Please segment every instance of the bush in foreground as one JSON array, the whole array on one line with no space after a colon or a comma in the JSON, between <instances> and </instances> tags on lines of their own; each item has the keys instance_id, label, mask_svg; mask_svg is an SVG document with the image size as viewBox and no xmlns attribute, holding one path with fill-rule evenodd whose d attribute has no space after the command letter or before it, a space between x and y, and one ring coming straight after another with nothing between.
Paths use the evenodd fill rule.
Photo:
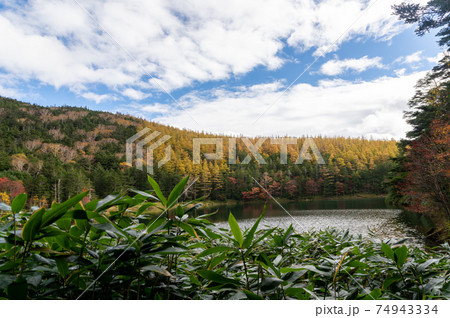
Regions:
<instances>
[{"instance_id":1,"label":"bush in foreground","mask_svg":"<svg viewBox=\"0 0 450 318\"><path fill-rule=\"evenodd\" d=\"M154 192L135 191L135 196L108 195L105 199L83 205L81 201L87 193L80 194L60 204L55 203L48 209L42 208L32 212L22 212L27 198L25 194L18 195L10 206L2 205L1 209L6 210L0 220L0 297L6 299L320 299L450 299L449 245L445 244L433 250L425 251L418 248L408 248L399 241L378 242L357 237L331 229L312 233L296 233L292 226L287 229L258 227L264 211L251 228L242 231L233 216L229 215L229 229L219 228L207 220L208 215L193 217L191 213L200 206L198 200L184 203L178 201L187 183L186 177L165 198L154 179L148 178ZM144 213L150 208L158 208L162 212L159 217L151 219Z\"/></svg>"}]
</instances>

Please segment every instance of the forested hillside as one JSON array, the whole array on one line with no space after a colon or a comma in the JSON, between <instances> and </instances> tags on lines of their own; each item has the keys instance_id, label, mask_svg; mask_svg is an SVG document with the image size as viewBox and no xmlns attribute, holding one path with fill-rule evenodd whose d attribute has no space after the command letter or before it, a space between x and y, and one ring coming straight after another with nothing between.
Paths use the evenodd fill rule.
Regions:
<instances>
[{"instance_id":1,"label":"forested hillside","mask_svg":"<svg viewBox=\"0 0 450 318\"><path fill-rule=\"evenodd\" d=\"M267 164L261 166L253 159L246 165L240 163L250 153L241 140L237 137L237 164L229 165L226 150L224 160L207 161L204 157L201 164L192 164L192 139L200 137L218 137L213 135L178 129L125 115L94 111L85 108L67 107L42 107L0 97L0 201L8 202L19 193L27 192L30 205L47 205L53 201L60 202L84 190L90 190L89 199L98 198L117 191L125 191L131 187L144 190L148 188L146 173L136 169L125 162L125 141L146 126L172 138L167 142L172 148L172 159L161 168L155 168L154 178L158 180L163 189L169 189L185 175L191 174L191 181L198 179L186 195L192 198L207 195L214 200L235 199L239 200L264 199L265 195L250 176L255 177L273 196L293 199L320 195L329 196L362 193L385 194L383 182L391 166L389 158L397 154L396 141L319 137L313 138L325 161L326 165L317 165L315 161L306 161L299 165L293 163L298 156L300 147L289 149L288 164L279 164L279 145L272 145L268 139L259 150ZM155 160L163 157L165 147L159 147L155 153ZM213 152L214 146L202 146L202 152ZM224 138L224 149L227 149L227 138ZM301 147L304 138L300 138L298 142Z\"/></svg>"},{"instance_id":2,"label":"forested hillside","mask_svg":"<svg viewBox=\"0 0 450 318\"><path fill-rule=\"evenodd\" d=\"M394 7L394 13L407 23L417 23L416 34L420 36L435 29L439 30L436 34L439 43L444 49L442 57L437 64L423 79L419 80L416 86L416 92L409 102L410 109L405 114L408 122L413 129L407 133L407 138L399 144L400 155L392 160L396 163L388 183L390 189L388 200L392 203L414 212L424 213L432 217L442 240L448 239L450 235L450 50L450 6L448 1L437 0L428 2L425 6L404 3Z\"/></svg>"}]
</instances>

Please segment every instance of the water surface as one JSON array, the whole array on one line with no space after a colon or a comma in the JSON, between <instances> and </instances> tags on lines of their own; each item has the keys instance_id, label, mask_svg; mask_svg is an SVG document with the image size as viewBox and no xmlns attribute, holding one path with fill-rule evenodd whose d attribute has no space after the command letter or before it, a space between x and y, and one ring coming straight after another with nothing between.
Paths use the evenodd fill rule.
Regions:
<instances>
[{"instance_id":1,"label":"water surface","mask_svg":"<svg viewBox=\"0 0 450 318\"><path fill-rule=\"evenodd\" d=\"M266 207L266 214L260 226L272 227L276 226L286 228L292 223L297 232L320 230L328 228L335 228L341 230L349 230L351 234L378 239L407 238L409 243L414 245L423 244L423 237L413 222L411 222L411 217L405 218L404 211L392 208L386 205L383 197L374 199L330 200L322 200L282 203L282 208L276 202L267 202ZM220 206L213 209L219 211L209 219L223 227L227 227L228 212L232 212L242 227L250 227L263 210L264 202L250 202L228 206Z\"/></svg>"}]
</instances>

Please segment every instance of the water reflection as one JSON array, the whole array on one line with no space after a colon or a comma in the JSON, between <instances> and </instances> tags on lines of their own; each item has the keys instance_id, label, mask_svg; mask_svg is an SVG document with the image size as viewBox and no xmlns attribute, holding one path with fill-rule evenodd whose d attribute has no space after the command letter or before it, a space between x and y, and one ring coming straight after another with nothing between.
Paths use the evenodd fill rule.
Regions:
<instances>
[{"instance_id":1,"label":"water reflection","mask_svg":"<svg viewBox=\"0 0 450 318\"><path fill-rule=\"evenodd\" d=\"M288 211L313 210L349 210L372 209L387 209L391 207L386 206L384 198L378 198L376 199L330 200L320 200L282 203L282 206ZM226 205L219 206L213 209L208 209L202 212L217 210L218 211L215 215L210 217L210 221L217 222L226 221L228 218L229 212L232 212L236 219L249 219L256 218L261 214L266 204L266 217L286 216L286 212L276 203L271 201L265 203L261 202L252 202L230 206Z\"/></svg>"},{"instance_id":2,"label":"water reflection","mask_svg":"<svg viewBox=\"0 0 450 318\"><path fill-rule=\"evenodd\" d=\"M405 215L405 212L387 207L383 199L360 199L356 200L335 200L300 202L292 202L281 204L289 212L290 216L274 202L267 202L266 215L260 226L272 227L276 226L285 228L292 224L298 232L305 231L320 230L332 227L341 230L349 230L352 234L382 239L395 238L407 238L410 245L423 245L423 237L415 226L418 220L423 223L425 222L423 218L417 216ZM232 212L242 227L250 227L263 210L264 203L249 203L231 206L220 206L217 213L209 218L220 226L227 227L228 212Z\"/></svg>"}]
</instances>

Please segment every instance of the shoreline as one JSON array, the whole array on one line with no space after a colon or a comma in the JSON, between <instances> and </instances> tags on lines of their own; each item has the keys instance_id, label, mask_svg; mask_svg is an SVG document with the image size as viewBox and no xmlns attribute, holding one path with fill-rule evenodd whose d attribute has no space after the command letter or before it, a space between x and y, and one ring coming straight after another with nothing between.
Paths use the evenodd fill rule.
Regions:
<instances>
[{"instance_id":1,"label":"shoreline","mask_svg":"<svg viewBox=\"0 0 450 318\"><path fill-rule=\"evenodd\" d=\"M278 202L282 203L299 202L327 201L340 201L349 200L372 199L385 199L387 195L366 194L362 193L362 194L335 196L330 197L328 196L317 196L310 198L300 198L294 199L280 198L276 198ZM237 205L259 203L263 203L271 200L272 199L264 200L246 200L248 201L231 199L226 201L208 200L201 201L202 205L202 208L210 208L218 206L232 206Z\"/></svg>"},{"instance_id":2,"label":"shoreline","mask_svg":"<svg viewBox=\"0 0 450 318\"><path fill-rule=\"evenodd\" d=\"M325 196L317 196L310 198L299 198L295 199L279 198L275 199L280 203L306 202L321 201L338 201L353 200L376 199L385 199L387 195L379 195L367 193L363 194L350 195L336 196L331 197ZM263 204L268 201L272 201L272 199L264 200L250 200L246 201L240 200L230 199L225 201L209 200L204 200L193 204L188 206L189 207L201 202L202 206L200 209L209 209L217 207L242 205L247 204ZM154 207L150 207L144 214L158 216L162 211Z\"/></svg>"}]
</instances>

